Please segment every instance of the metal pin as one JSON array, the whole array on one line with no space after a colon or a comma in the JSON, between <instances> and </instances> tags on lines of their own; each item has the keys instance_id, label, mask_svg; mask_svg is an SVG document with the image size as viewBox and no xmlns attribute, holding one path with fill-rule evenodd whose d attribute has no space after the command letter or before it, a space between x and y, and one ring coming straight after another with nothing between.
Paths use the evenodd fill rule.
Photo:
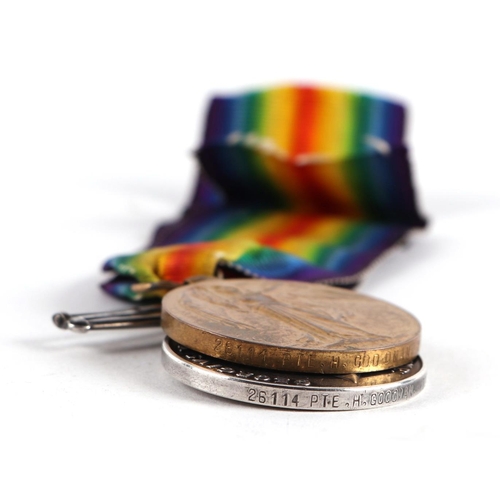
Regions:
<instances>
[{"instance_id":1,"label":"metal pin","mask_svg":"<svg viewBox=\"0 0 500 500\"><path fill-rule=\"evenodd\" d=\"M57 327L79 333L86 333L90 330L117 329L153 327L159 327L161 324L161 304L152 304L148 305L137 306L119 310L95 313L81 313L71 315L65 312L60 312L53 315L52 320ZM203 276L194 276L185 280L182 284L170 281L162 281L147 283L136 283L131 285L131 290L139 294L157 290L162 290L169 291L180 286L187 285L208 279L217 279L217 277L201 275Z\"/></svg>"},{"instance_id":2,"label":"metal pin","mask_svg":"<svg viewBox=\"0 0 500 500\"><path fill-rule=\"evenodd\" d=\"M64 312L57 313L52 317L54 324L60 328L72 331L78 333L86 333L90 330L131 328L154 327L160 326L161 322L161 304L153 304L112 311L97 313L84 313L71 315Z\"/></svg>"}]
</instances>

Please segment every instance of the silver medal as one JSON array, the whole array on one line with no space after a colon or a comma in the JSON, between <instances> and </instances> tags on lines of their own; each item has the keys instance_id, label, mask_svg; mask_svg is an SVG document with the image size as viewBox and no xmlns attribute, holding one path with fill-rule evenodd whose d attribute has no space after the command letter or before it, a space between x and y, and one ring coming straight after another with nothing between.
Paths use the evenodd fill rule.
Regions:
<instances>
[{"instance_id":1,"label":"silver medal","mask_svg":"<svg viewBox=\"0 0 500 500\"><path fill-rule=\"evenodd\" d=\"M162 359L165 369L178 380L196 389L222 397L256 405L297 410L338 411L365 409L390 406L407 401L420 393L425 384L426 372L420 357L400 367L380 372L363 374L329 375L282 372L255 368L236 364L213 358L186 348L166 337L162 345Z\"/></svg>"}]
</instances>

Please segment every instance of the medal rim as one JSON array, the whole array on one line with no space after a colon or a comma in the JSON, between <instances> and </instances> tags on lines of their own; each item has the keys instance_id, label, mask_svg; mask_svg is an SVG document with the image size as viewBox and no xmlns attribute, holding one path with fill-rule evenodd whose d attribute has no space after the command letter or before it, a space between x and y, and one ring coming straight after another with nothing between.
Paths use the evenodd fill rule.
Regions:
<instances>
[{"instance_id":1,"label":"medal rim","mask_svg":"<svg viewBox=\"0 0 500 500\"><path fill-rule=\"evenodd\" d=\"M209 394L240 402L278 409L306 411L348 411L379 408L403 404L418 395L425 387L427 375L427 369L420 356L416 356L413 361L420 364L418 371L400 380L392 382L358 386L354 382L352 386L305 386L241 378L223 371L218 372L216 368L208 368L185 359L175 351L175 343L181 348L186 348L166 336L162 344L162 363L166 371L177 380L195 389ZM283 391L277 394L288 394L289 403L295 396L302 399L309 398L309 405L294 406L290 404L283 405L278 402L274 403L267 391ZM330 401L329 405L312 405L312 397L321 396ZM299 382L303 374L284 372L283 376L295 376ZM262 395L262 390L266 395L265 399L255 397L251 399L252 394ZM334 397L338 397L338 406L330 404ZM244 370L249 367L238 365ZM352 403L352 401L359 401L358 405ZM274 373L279 376L279 371Z\"/></svg>"}]
</instances>

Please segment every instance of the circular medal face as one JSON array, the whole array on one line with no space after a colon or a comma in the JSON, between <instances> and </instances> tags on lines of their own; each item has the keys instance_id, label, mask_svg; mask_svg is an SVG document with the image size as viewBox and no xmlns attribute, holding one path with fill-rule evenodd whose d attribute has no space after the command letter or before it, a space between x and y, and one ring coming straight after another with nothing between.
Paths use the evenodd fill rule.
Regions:
<instances>
[{"instance_id":1,"label":"circular medal face","mask_svg":"<svg viewBox=\"0 0 500 500\"><path fill-rule=\"evenodd\" d=\"M393 368L409 362L418 355L420 336L420 325L413 316L392 304L351 291L326 285L282 280L240 279L217 280L213 279L177 288L165 295L162 304L162 326L169 337L182 345L209 356L245 365L283 371L334 374L373 372Z\"/></svg>"},{"instance_id":2,"label":"circular medal face","mask_svg":"<svg viewBox=\"0 0 500 500\"><path fill-rule=\"evenodd\" d=\"M418 357L403 366L382 372L344 375L326 375L283 372L251 368L209 357L182 346L166 337L162 347L162 359L165 369L178 380L194 388L222 397L257 405L299 410L334 411L367 409L394 405L408 400L420 393L424 386L426 375L421 359Z\"/></svg>"}]
</instances>

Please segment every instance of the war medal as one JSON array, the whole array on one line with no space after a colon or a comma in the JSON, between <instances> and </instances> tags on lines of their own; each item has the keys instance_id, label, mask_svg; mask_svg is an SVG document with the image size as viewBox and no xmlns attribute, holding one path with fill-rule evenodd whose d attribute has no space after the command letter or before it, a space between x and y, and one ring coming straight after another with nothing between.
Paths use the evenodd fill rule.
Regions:
<instances>
[{"instance_id":1,"label":"war medal","mask_svg":"<svg viewBox=\"0 0 500 500\"><path fill-rule=\"evenodd\" d=\"M418 353L420 338L420 325L414 317L391 304L351 291L324 285L288 281L249 279L209 280L176 289L164 296L162 308L162 325L167 335L162 347L162 360L167 371L186 384L209 393L255 404L293 409L324 410L351 410L386 406L409 399L420 392L425 382L425 371Z\"/></svg>"},{"instance_id":2,"label":"war medal","mask_svg":"<svg viewBox=\"0 0 500 500\"><path fill-rule=\"evenodd\" d=\"M417 209L404 137L405 108L400 104L377 97L334 89L287 86L233 96L216 97L210 103L203 142L196 154L200 171L193 198L180 220L158 227L150 248L137 254L113 257L103 267L116 275L102 286L106 292L134 303L130 308L114 312L72 315L60 312L52 317L57 326L83 333L94 329L162 326L167 335L162 346L162 363L172 376L192 387L219 396L261 406L291 409L332 411L375 408L401 403L420 393L425 383L426 372L419 354L421 327L413 316L395 305L352 291L370 266L415 230L427 224Z\"/></svg>"},{"instance_id":3,"label":"war medal","mask_svg":"<svg viewBox=\"0 0 500 500\"><path fill-rule=\"evenodd\" d=\"M391 369L410 362L418 355L420 340L420 325L414 317L393 305L352 291L326 285L280 280L233 279L229 280L208 280L175 289L164 297L162 311L162 327L171 339L182 345L212 357L250 366L274 370L329 374L341 374L371 372Z\"/></svg>"},{"instance_id":4,"label":"war medal","mask_svg":"<svg viewBox=\"0 0 500 500\"><path fill-rule=\"evenodd\" d=\"M400 367L380 372L359 374L339 375L304 374L251 368L209 357L186 348L174 342L167 337L162 344L162 360L166 370L178 380L197 389L222 397L258 405L290 409L329 411L335 411L365 409L392 405L409 400L420 393L425 384L426 372L419 356Z\"/></svg>"}]
</instances>

